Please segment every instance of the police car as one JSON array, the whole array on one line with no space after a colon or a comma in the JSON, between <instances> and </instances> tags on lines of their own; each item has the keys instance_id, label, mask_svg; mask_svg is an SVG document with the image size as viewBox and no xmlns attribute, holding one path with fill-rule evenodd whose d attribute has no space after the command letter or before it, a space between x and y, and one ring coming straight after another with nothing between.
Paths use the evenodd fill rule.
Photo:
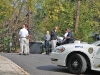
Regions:
<instances>
[{"instance_id":1,"label":"police car","mask_svg":"<svg viewBox=\"0 0 100 75\"><path fill-rule=\"evenodd\" d=\"M68 70L72 73L76 74L83 73L87 70L85 69L97 70L95 71L100 71L100 41L95 42L91 44L86 43L78 41L74 41L76 42L68 44L58 46L53 50L50 56L51 58L51 62L56 65L59 66L68 67Z\"/></svg>"}]
</instances>

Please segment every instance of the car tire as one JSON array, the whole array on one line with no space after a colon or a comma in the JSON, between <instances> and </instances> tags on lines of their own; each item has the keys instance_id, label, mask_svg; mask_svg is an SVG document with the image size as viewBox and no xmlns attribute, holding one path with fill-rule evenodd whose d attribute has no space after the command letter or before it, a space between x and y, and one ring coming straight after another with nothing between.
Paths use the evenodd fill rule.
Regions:
<instances>
[{"instance_id":1,"label":"car tire","mask_svg":"<svg viewBox=\"0 0 100 75\"><path fill-rule=\"evenodd\" d=\"M68 68L69 72L76 74L80 74L85 72L87 67L87 63L85 59L82 55L78 54L72 54L72 55L69 59L68 64Z\"/></svg>"}]
</instances>

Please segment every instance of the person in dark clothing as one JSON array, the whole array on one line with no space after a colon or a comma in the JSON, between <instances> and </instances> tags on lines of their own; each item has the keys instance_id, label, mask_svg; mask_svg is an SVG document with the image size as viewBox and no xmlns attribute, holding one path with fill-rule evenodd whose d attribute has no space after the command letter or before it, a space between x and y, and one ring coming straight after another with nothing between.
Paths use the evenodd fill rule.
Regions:
<instances>
[{"instance_id":1,"label":"person in dark clothing","mask_svg":"<svg viewBox=\"0 0 100 75\"><path fill-rule=\"evenodd\" d=\"M68 44L69 43L74 43L74 39L70 28L67 28L67 30L68 34L66 38L66 42L64 42Z\"/></svg>"},{"instance_id":2,"label":"person in dark clothing","mask_svg":"<svg viewBox=\"0 0 100 75\"><path fill-rule=\"evenodd\" d=\"M58 27L57 26L55 27L54 28L51 32L51 40L52 50L54 50L55 46L56 48L57 38L57 31Z\"/></svg>"}]
</instances>

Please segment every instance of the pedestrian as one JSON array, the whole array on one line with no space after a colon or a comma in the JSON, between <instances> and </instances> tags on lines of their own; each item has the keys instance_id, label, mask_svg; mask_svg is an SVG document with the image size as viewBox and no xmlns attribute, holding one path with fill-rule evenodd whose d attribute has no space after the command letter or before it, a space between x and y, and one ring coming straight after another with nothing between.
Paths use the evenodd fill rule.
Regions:
<instances>
[{"instance_id":1,"label":"pedestrian","mask_svg":"<svg viewBox=\"0 0 100 75\"><path fill-rule=\"evenodd\" d=\"M46 54L49 55L50 51L50 44L49 46L50 38L51 38L49 32L50 31L47 31L45 37L45 42Z\"/></svg>"},{"instance_id":2,"label":"pedestrian","mask_svg":"<svg viewBox=\"0 0 100 75\"><path fill-rule=\"evenodd\" d=\"M27 50L27 54L29 55L30 54L29 43L30 35L31 37L30 31L27 25L26 24L26 28L27 30L29 35L28 36L26 40L27 42L27 46L26 44Z\"/></svg>"},{"instance_id":3,"label":"pedestrian","mask_svg":"<svg viewBox=\"0 0 100 75\"><path fill-rule=\"evenodd\" d=\"M51 39L52 51L55 49L57 42L57 34L58 36L57 31L58 27L56 25L51 32Z\"/></svg>"},{"instance_id":4,"label":"pedestrian","mask_svg":"<svg viewBox=\"0 0 100 75\"><path fill-rule=\"evenodd\" d=\"M66 42L67 44L70 43L74 43L74 39L70 28L67 28L67 30L68 34L66 38L65 36L66 40L65 44Z\"/></svg>"},{"instance_id":5,"label":"pedestrian","mask_svg":"<svg viewBox=\"0 0 100 75\"><path fill-rule=\"evenodd\" d=\"M22 54L26 55L27 53L27 46L26 48L27 42L28 32L26 28L25 29L25 25L22 25L22 29L19 31L20 43L20 51L19 55L23 55Z\"/></svg>"}]
</instances>

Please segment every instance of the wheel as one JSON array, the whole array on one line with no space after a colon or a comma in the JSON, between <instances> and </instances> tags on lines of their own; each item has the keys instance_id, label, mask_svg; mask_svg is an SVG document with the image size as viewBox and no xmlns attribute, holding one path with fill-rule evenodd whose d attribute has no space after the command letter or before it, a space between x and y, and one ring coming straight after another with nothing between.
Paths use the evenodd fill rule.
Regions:
<instances>
[{"instance_id":1,"label":"wheel","mask_svg":"<svg viewBox=\"0 0 100 75\"><path fill-rule=\"evenodd\" d=\"M87 67L87 63L85 59L82 55L78 54L74 54L69 58L68 65L68 70L72 73L77 74L84 73L85 72Z\"/></svg>"}]
</instances>

